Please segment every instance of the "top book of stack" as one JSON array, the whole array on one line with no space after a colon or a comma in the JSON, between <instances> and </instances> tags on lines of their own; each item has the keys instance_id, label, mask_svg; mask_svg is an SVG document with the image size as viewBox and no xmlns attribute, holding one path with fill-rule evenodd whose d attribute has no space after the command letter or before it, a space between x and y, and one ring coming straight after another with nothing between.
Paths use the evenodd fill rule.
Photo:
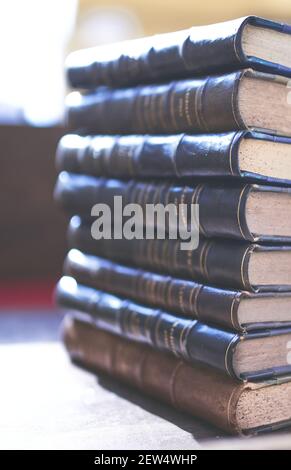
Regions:
<instances>
[{"instance_id":1,"label":"top book of stack","mask_svg":"<svg viewBox=\"0 0 291 470\"><path fill-rule=\"evenodd\" d=\"M106 46L102 46L74 52L67 58L67 74L70 85L75 88L92 89L101 85L119 87L177 79L181 79L200 75L221 74L244 68L251 68L258 71L287 77L291 77L291 26L254 16L250 16L213 25L193 27L187 30L128 41Z\"/></svg>"},{"instance_id":2,"label":"top book of stack","mask_svg":"<svg viewBox=\"0 0 291 470\"><path fill-rule=\"evenodd\" d=\"M197 27L176 33L167 34L72 53L67 60L68 79L72 87L83 89L83 93L74 90L67 98L67 121L69 128L88 134L169 134L186 133L190 134L219 133L240 130L254 130L274 135L291 136L291 79L291 27L254 16L206 27Z\"/></svg>"}]
</instances>

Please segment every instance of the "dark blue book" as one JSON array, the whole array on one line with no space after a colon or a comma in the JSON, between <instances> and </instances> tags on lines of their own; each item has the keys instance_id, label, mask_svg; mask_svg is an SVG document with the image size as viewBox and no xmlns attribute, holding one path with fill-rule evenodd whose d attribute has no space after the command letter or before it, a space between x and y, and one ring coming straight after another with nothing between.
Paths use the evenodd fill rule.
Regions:
<instances>
[{"instance_id":1,"label":"dark blue book","mask_svg":"<svg viewBox=\"0 0 291 470\"><path fill-rule=\"evenodd\" d=\"M82 136L75 134L67 134L59 142L56 157L56 161L59 172L64 171L98 177L102 176L110 178L152 178L163 181L170 178L179 180L200 179L200 183L207 178L214 181L222 178L235 181L243 180L252 182L291 185L291 138L249 131L237 131L220 134L197 134L147 135L106 135Z\"/></svg>"},{"instance_id":2,"label":"dark blue book","mask_svg":"<svg viewBox=\"0 0 291 470\"><path fill-rule=\"evenodd\" d=\"M107 204L110 209L112 222L120 214L116 214L115 196L121 197L122 206L119 210L123 211L124 206L131 203L139 205L142 215L135 224L155 229L164 228L168 234L175 223L178 228L177 219L172 218L171 222L165 223L165 217L154 217L147 212L149 204L153 209L160 203L166 211L168 204L178 213L182 205L183 215L182 220L179 224L180 234L183 230L189 234L199 230L201 237L209 238L216 237L250 241L254 242L261 241L291 243L291 220L289 216L291 208L291 188L285 187L250 184L226 184L220 181L214 184L208 182L184 184L180 182L162 181L151 182L136 180L127 181L93 177L85 175L77 175L63 172L59 175L55 191L55 198L63 208L71 215L77 215L90 217L93 206L99 203ZM195 203L199 208L199 220L191 209Z\"/></svg>"},{"instance_id":3,"label":"dark blue book","mask_svg":"<svg viewBox=\"0 0 291 470\"><path fill-rule=\"evenodd\" d=\"M212 25L193 27L186 30L175 32L78 51L71 53L67 60L67 76L72 87L93 88L102 85L121 87L139 83L159 81L176 78L183 78L196 75L248 67L265 72L291 76L290 46L291 42L291 26L254 16L241 18Z\"/></svg>"},{"instance_id":4,"label":"dark blue book","mask_svg":"<svg viewBox=\"0 0 291 470\"><path fill-rule=\"evenodd\" d=\"M230 376L243 380L260 380L273 379L282 375L291 374L290 354L291 334L291 327L276 329L269 329L242 334L209 326L199 321L176 316L163 310L151 308L77 283L75 279L65 275L59 282L56 291L57 302L61 306L78 311L97 327L122 337L148 345L154 348L182 358L191 363L201 362L218 369Z\"/></svg>"}]
</instances>

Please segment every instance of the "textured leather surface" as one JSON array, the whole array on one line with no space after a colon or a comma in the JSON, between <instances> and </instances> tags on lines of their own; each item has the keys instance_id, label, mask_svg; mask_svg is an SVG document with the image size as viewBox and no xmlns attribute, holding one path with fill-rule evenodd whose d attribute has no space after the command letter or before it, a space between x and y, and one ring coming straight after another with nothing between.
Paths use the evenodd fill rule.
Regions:
<instances>
[{"instance_id":1,"label":"textured leather surface","mask_svg":"<svg viewBox=\"0 0 291 470\"><path fill-rule=\"evenodd\" d=\"M73 278L66 276L59 281L56 291L56 296L58 304L63 307L78 311L80 315L84 314L97 327L126 338L149 345L158 350L165 351L182 358L191 363L198 361L214 367L233 377L242 378L233 368L233 354L238 343L242 340L250 342L254 339L287 334L291 331L291 326L279 329L257 331L242 335L205 324L199 321L185 318L157 309L151 308L77 283ZM276 364L273 369L255 370L250 369L244 372L244 378L251 374L254 379L263 372L266 379L291 371L291 367L284 364Z\"/></svg>"},{"instance_id":2,"label":"textured leather surface","mask_svg":"<svg viewBox=\"0 0 291 470\"><path fill-rule=\"evenodd\" d=\"M230 156L230 150L235 139L239 140L244 133L241 130L236 133L191 135L184 134L159 136L151 135L105 136L85 137L74 135L66 136L60 141L57 152L57 163L59 171L65 170L70 172L86 174L94 176L121 177L154 177L163 178L209 176L239 176L237 161L237 156L234 150Z\"/></svg>"},{"instance_id":3,"label":"textured leather surface","mask_svg":"<svg viewBox=\"0 0 291 470\"><path fill-rule=\"evenodd\" d=\"M250 181L279 183L291 185L291 180L270 177L243 170L239 167L238 156L238 148L242 139L264 140L269 142L291 144L291 138L250 131L239 131L220 134L204 134L192 135L188 134L168 135L154 135L102 136L81 136L74 134L65 135L58 144L56 159L58 170L88 175L97 177L102 176L114 178L157 178L161 179L170 178L210 178L245 179Z\"/></svg>"},{"instance_id":4,"label":"textured leather surface","mask_svg":"<svg viewBox=\"0 0 291 470\"><path fill-rule=\"evenodd\" d=\"M224 375L212 368L196 363L190 366L186 363L178 359L133 342L124 340L94 327L75 318L67 316L64 323L63 336L65 344L72 359L80 364L89 368L94 372L101 371L128 383L142 391L158 398L197 417L201 418L231 433L238 433L243 431L238 426L236 419L236 407L241 393L248 389L258 389L274 384L270 382L263 382L259 384L240 382ZM281 423L282 427L287 423Z\"/></svg>"},{"instance_id":5,"label":"textured leather surface","mask_svg":"<svg viewBox=\"0 0 291 470\"><path fill-rule=\"evenodd\" d=\"M79 95L76 100L76 91L68 95L67 102L67 113L68 127L89 133L98 132L102 134L110 134L151 133L155 134L187 132L192 133L231 131L237 129L245 129L246 125L241 118L238 106L238 90L239 82L247 71L237 71L230 74L206 77L189 80L184 80L157 85L147 85L124 89L97 89L94 93ZM215 111L219 109L219 114Z\"/></svg>"},{"instance_id":6,"label":"textured leather surface","mask_svg":"<svg viewBox=\"0 0 291 470\"><path fill-rule=\"evenodd\" d=\"M67 255L64 266L64 274L71 276L81 284L101 290L126 297L153 307L158 307L173 312L177 315L198 319L205 323L215 324L223 328L239 331L259 330L266 328L281 328L285 326L289 326L291 322L277 322L275 314L272 322L256 323L241 325L238 316L238 311L241 300L248 299L270 299L277 297L282 299L287 298L291 300L290 293L285 292L277 293L272 292L258 293L252 293L247 291L222 289L220 288L170 276L164 275L117 263L107 259L86 254L72 248Z\"/></svg>"},{"instance_id":7,"label":"textured leather surface","mask_svg":"<svg viewBox=\"0 0 291 470\"><path fill-rule=\"evenodd\" d=\"M241 393L245 389L246 385L222 374L214 369L206 368L198 364L191 367L180 360L153 350L133 342L128 342L93 327L76 319L72 320L67 317L64 327L64 342L71 356L74 360L95 370L106 372L138 388L143 391L155 396L194 415L206 420L230 432L238 432L235 417L235 406ZM220 406L216 406L219 400Z\"/></svg>"},{"instance_id":8,"label":"textured leather surface","mask_svg":"<svg viewBox=\"0 0 291 470\"><path fill-rule=\"evenodd\" d=\"M97 327L126 338L149 345L159 350L169 352L190 362L199 361L215 367L230 375L234 375L232 368L232 350L229 344L234 344L240 340L237 334L208 326L197 321L175 316L163 311L147 307L79 284L72 287L73 278L63 277L57 285L56 296L57 301L60 306L78 311L89 315L89 318Z\"/></svg>"},{"instance_id":9,"label":"textured leather surface","mask_svg":"<svg viewBox=\"0 0 291 470\"><path fill-rule=\"evenodd\" d=\"M68 78L72 87L93 88L99 85L122 86L143 82L157 81L170 78L181 78L197 74L251 66L255 69L271 73L284 74L291 77L291 69L254 57L246 57L242 49L241 38L244 25L247 23L291 34L290 26L253 16L247 17L212 25L195 27L179 32L154 36L137 41L131 41L107 47L99 47L86 51L77 51L68 58L67 67Z\"/></svg>"},{"instance_id":10,"label":"textured leather surface","mask_svg":"<svg viewBox=\"0 0 291 470\"><path fill-rule=\"evenodd\" d=\"M285 245L260 245L228 240L221 240L216 239L208 240L200 237L199 246L194 250L180 250L180 240L128 240L124 239L118 240L110 240L102 239L97 241L92 238L91 233L90 223L77 217L73 217L69 226L68 237L70 248L77 248L82 251L140 267L184 278L219 286L257 291L269 290L276 291L291 291L290 285L260 285L254 286L250 284L248 273L248 261L253 251L274 251L278 250L289 251L291 246Z\"/></svg>"},{"instance_id":11,"label":"textured leather surface","mask_svg":"<svg viewBox=\"0 0 291 470\"><path fill-rule=\"evenodd\" d=\"M272 240L277 241L291 241L291 237L266 236L265 234L258 234L250 233L247 225L245 205L250 192L271 192L291 194L291 188L281 188L277 187L246 184L231 184L227 185L220 182L216 185L209 183L191 184L187 186L167 181L167 184L142 182L133 180L128 182L120 180L101 178L96 178L85 175L78 175L62 172L59 176L55 192L55 198L70 215L78 214L84 216L90 216L92 208L96 203L103 203L114 209L114 196L121 196L123 206L130 203L139 204L146 215L146 204L155 205L159 203L165 206L172 204L178 209L180 204L186 205L185 218L185 226L189 234L193 226L191 204L199 204L199 234L206 237L222 237L252 241ZM159 221L146 218L146 227L153 226L159 229Z\"/></svg>"},{"instance_id":12,"label":"textured leather surface","mask_svg":"<svg viewBox=\"0 0 291 470\"><path fill-rule=\"evenodd\" d=\"M68 254L65 262L64 273L75 278L79 283L115 294L130 298L139 302L174 312L178 315L195 318L207 323L212 323L235 330L242 331L243 327L239 324L237 316L238 308L241 298L253 296L249 292L221 289L187 280L180 279L116 263L107 259L84 254L77 250L71 250ZM264 297L264 294L253 294L257 297Z\"/></svg>"},{"instance_id":13,"label":"textured leather surface","mask_svg":"<svg viewBox=\"0 0 291 470\"><path fill-rule=\"evenodd\" d=\"M288 87L289 78L252 71L250 68L223 75L208 76L189 80L183 80L161 84L145 85L124 89L98 88L95 92L82 94L78 92L72 92L67 96L66 107L67 127L76 130L82 134L141 134L214 133L218 133L246 129L275 134L290 135L290 130L283 127L278 123L279 128L267 123L264 130L251 97L247 98L250 110L246 113L248 122L244 120L241 112L240 93L240 82L245 78L261 82L276 82Z\"/></svg>"}]
</instances>

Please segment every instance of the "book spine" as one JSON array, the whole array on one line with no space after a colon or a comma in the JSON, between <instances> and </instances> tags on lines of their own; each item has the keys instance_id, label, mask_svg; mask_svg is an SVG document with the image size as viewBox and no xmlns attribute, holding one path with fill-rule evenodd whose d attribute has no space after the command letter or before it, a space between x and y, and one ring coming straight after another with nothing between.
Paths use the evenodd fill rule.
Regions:
<instances>
[{"instance_id":1,"label":"book spine","mask_svg":"<svg viewBox=\"0 0 291 470\"><path fill-rule=\"evenodd\" d=\"M214 369L203 366L198 363L192 366L178 359L154 350L140 344L124 340L94 327L73 317L66 316L63 325L63 339L66 347L73 361L95 372L102 372L107 374L135 387L139 390L163 401L196 417L206 420L210 423L232 433L239 433L236 417L236 408L240 395L247 385L225 376Z\"/></svg>"},{"instance_id":2,"label":"book spine","mask_svg":"<svg viewBox=\"0 0 291 470\"><path fill-rule=\"evenodd\" d=\"M116 195L122 197L122 205L133 203L141 206L144 221L149 203L154 207L159 203L166 207L172 207L178 213L180 209L183 211L180 223L176 228L187 230L190 238L195 221L191 209L194 204L199 205L199 233L207 238L218 237L224 237L254 241L254 237L248 229L245 214L245 205L249 192L253 189L252 185L237 185L225 187L202 184L187 186L179 186L172 184L145 183L140 181L134 181L126 182L119 180L92 177L84 175L76 175L62 172L58 179L55 192L56 199L69 214L74 215L90 216L92 208L96 203L107 204L113 210ZM171 226L164 227L165 219L160 220L152 216L146 218L146 226L170 231Z\"/></svg>"},{"instance_id":3,"label":"book spine","mask_svg":"<svg viewBox=\"0 0 291 470\"><path fill-rule=\"evenodd\" d=\"M233 352L240 339L238 334L206 325L198 321L172 315L167 312L147 307L79 284L72 278L65 276L59 281L56 291L56 297L59 305L63 307L73 309L89 315L97 327L126 338L149 345L155 349L167 352L182 358L191 363L198 361L216 368L233 377L238 378L233 368Z\"/></svg>"},{"instance_id":4,"label":"book spine","mask_svg":"<svg viewBox=\"0 0 291 470\"><path fill-rule=\"evenodd\" d=\"M147 269L201 282L212 285L249 290L254 290L248 279L248 263L250 255L256 246L243 242L211 240L200 238L198 248L194 250L180 250L180 240L162 240L156 239L150 240L102 239L97 241L92 238L90 225L76 217L71 220L68 233L69 244L71 248L76 248L84 252L105 257L120 262L129 263Z\"/></svg>"},{"instance_id":5,"label":"book spine","mask_svg":"<svg viewBox=\"0 0 291 470\"><path fill-rule=\"evenodd\" d=\"M183 78L197 74L218 72L236 69L247 66L268 73L290 76L291 72L290 67L268 61L258 57L245 55L242 46L242 34L244 26L248 23L260 27L271 29L287 34L291 34L291 26L254 16L247 17L212 25L194 27L186 30L119 43L103 47L73 52L68 57L66 67L68 80L71 87L93 89L100 85L122 87L139 83L164 81L170 78Z\"/></svg>"},{"instance_id":6,"label":"book spine","mask_svg":"<svg viewBox=\"0 0 291 470\"><path fill-rule=\"evenodd\" d=\"M229 131L246 128L239 111L237 96L239 82L246 71L240 71L221 76L212 76L194 80L187 80L157 85L140 86L126 89L101 89L92 94L80 95L77 101L74 94L68 96L67 105L67 118L69 128L78 130L82 132L108 134L141 134L150 133L154 134L197 133L205 133Z\"/></svg>"},{"instance_id":7,"label":"book spine","mask_svg":"<svg viewBox=\"0 0 291 470\"><path fill-rule=\"evenodd\" d=\"M171 78L187 77L191 75L211 72L216 70L220 71L232 67L238 68L245 59L241 46L241 30L248 18L235 20L215 25L194 28L147 38L118 45L111 49L99 47L96 52L86 53L89 58L85 61L82 51L70 54L67 63L67 74L70 85L77 88L94 88L101 85L120 87L147 82L160 81Z\"/></svg>"},{"instance_id":8,"label":"book spine","mask_svg":"<svg viewBox=\"0 0 291 470\"><path fill-rule=\"evenodd\" d=\"M85 174L97 177L101 176L121 178L136 178L157 177L161 178L190 177L239 177L238 152L239 142L244 135L242 131L233 133L202 135L167 135L163 136L145 135L83 137L75 135L67 135L62 138L58 145L56 161L59 171Z\"/></svg>"},{"instance_id":9,"label":"book spine","mask_svg":"<svg viewBox=\"0 0 291 470\"><path fill-rule=\"evenodd\" d=\"M238 319L238 309L242 294L240 291L224 290L190 281L162 275L115 263L109 260L84 254L77 250L72 249L68 254L65 261L63 273L76 279L78 283L126 297L142 303L172 311L179 315L197 319L205 323L216 324L222 327L239 331L243 331Z\"/></svg>"}]
</instances>

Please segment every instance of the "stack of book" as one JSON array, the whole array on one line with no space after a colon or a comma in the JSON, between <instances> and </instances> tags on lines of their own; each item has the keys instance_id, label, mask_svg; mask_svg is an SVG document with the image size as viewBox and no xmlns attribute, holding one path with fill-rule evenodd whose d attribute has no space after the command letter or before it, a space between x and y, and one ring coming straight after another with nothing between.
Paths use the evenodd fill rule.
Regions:
<instances>
[{"instance_id":1,"label":"stack of book","mask_svg":"<svg viewBox=\"0 0 291 470\"><path fill-rule=\"evenodd\" d=\"M291 73L291 27L256 17L249 17L224 23L73 53L68 58L67 69L70 85L83 91L72 91L67 100L68 123L74 133L62 137L57 152L58 180L55 192L56 199L71 217L68 235L70 250L65 261L64 274L57 287L58 304L73 311L64 321L64 341L72 360L92 370L105 372L181 409L232 433L252 433L291 425L291 99L288 84ZM123 205L134 204L145 214L148 205L199 206L199 246L185 249L181 239L170 236L170 226L165 240L156 235L162 228L161 218L153 217L146 222L156 236L123 237L112 228L122 209L110 219L105 208L114 209L117 195L122 199ZM182 219L187 230L191 225L193 212L187 210ZM95 236L102 226L106 226L111 236ZM95 204L104 204L102 216Z\"/></svg>"}]
</instances>

